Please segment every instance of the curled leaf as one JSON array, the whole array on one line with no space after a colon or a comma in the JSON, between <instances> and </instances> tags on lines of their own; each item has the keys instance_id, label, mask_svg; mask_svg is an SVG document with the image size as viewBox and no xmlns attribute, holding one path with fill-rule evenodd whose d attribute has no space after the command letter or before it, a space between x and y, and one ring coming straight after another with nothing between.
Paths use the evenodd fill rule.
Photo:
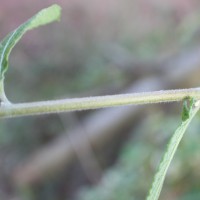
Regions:
<instances>
[{"instance_id":1,"label":"curled leaf","mask_svg":"<svg viewBox=\"0 0 200 200\"><path fill-rule=\"evenodd\" d=\"M4 78L4 75L8 68L8 61L11 51L16 44L26 32L40 26L50 23L54 21L59 20L61 12L60 6L56 5L56 4L42 10L23 24L6 36L0 44L0 80L1 82Z\"/></svg>"}]
</instances>

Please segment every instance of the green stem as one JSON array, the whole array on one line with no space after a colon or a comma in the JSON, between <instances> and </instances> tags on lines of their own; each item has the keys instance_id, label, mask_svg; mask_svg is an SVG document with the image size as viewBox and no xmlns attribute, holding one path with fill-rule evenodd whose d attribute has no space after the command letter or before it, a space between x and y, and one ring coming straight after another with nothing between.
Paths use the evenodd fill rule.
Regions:
<instances>
[{"instance_id":1,"label":"green stem","mask_svg":"<svg viewBox=\"0 0 200 200\"><path fill-rule=\"evenodd\" d=\"M0 117L12 117L32 115L42 114L49 113L56 113L70 111L77 111L84 110L101 108L117 106L137 104L144 104L164 102L182 101L184 99L188 97L192 97L196 99L196 100L200 100L200 88L192 88L190 89L166 90L162 91L146 92L142 93L124 94L117 95L101 96L93 97L79 98L50 101L46 101L27 103L7 104L0 106Z\"/></svg>"},{"instance_id":2,"label":"green stem","mask_svg":"<svg viewBox=\"0 0 200 200\"><path fill-rule=\"evenodd\" d=\"M1 79L0 84L0 100L1 106L4 105L10 105L10 103L5 94L4 85L4 81L5 80Z\"/></svg>"}]
</instances>

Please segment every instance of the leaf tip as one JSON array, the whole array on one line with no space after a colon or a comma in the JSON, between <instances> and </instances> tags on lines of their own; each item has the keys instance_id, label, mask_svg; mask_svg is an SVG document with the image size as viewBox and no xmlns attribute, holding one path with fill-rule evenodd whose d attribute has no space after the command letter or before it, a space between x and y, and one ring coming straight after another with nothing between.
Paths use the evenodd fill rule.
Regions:
<instances>
[{"instance_id":1,"label":"leaf tip","mask_svg":"<svg viewBox=\"0 0 200 200\"><path fill-rule=\"evenodd\" d=\"M58 21L60 21L61 13L62 9L60 5L56 4L51 5L48 9L52 9L52 10L54 13L55 19Z\"/></svg>"}]
</instances>

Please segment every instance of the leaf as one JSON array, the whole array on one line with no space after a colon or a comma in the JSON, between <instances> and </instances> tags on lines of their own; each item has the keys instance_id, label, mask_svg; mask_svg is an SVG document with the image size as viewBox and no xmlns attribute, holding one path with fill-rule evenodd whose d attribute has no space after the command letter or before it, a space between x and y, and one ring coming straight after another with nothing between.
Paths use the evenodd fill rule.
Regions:
<instances>
[{"instance_id":1,"label":"leaf","mask_svg":"<svg viewBox=\"0 0 200 200\"><path fill-rule=\"evenodd\" d=\"M183 104L182 118L182 121L184 121L188 119L189 117L189 109L187 103L187 101L184 101Z\"/></svg>"},{"instance_id":2,"label":"leaf","mask_svg":"<svg viewBox=\"0 0 200 200\"><path fill-rule=\"evenodd\" d=\"M4 79L4 75L8 68L8 61L11 51L16 44L26 32L35 28L52 22L56 20L59 20L61 12L61 7L55 4L43 10L42 10L23 24L6 36L0 44L0 80Z\"/></svg>"},{"instance_id":3,"label":"leaf","mask_svg":"<svg viewBox=\"0 0 200 200\"><path fill-rule=\"evenodd\" d=\"M190 113L191 105L193 105L194 101L193 103L194 99L188 97L187 99L186 97L183 103L182 117L182 121L184 121L188 119L190 115ZM190 106L188 106L188 102L190 105Z\"/></svg>"},{"instance_id":4,"label":"leaf","mask_svg":"<svg viewBox=\"0 0 200 200\"><path fill-rule=\"evenodd\" d=\"M199 101L197 101L195 102L193 98L188 99L190 100L186 99L185 98L184 103L182 116L187 116L187 118L184 118L184 119L181 124L176 130L171 139L168 145L167 149L161 162L159 166L158 172L156 174L154 178L154 180L148 196L147 199L148 200L158 200L163 184L168 168L171 162L179 144L185 132L191 121L199 109ZM189 103L189 108L187 105L187 110L185 106Z\"/></svg>"}]
</instances>

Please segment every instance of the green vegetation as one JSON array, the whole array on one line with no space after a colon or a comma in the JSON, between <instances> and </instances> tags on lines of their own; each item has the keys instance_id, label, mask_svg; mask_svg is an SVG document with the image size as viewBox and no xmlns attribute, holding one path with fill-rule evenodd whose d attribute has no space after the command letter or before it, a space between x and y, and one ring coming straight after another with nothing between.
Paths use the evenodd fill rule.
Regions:
<instances>
[{"instance_id":1,"label":"green vegetation","mask_svg":"<svg viewBox=\"0 0 200 200\"><path fill-rule=\"evenodd\" d=\"M116 106L124 105L157 103L161 102L184 101L182 117L182 123L175 132L171 139L155 178L147 200L157 200L159 197L166 174L169 166L180 142L184 134L192 119L199 109L200 90L199 88L195 88L179 90L167 90L152 92L128 94L104 96L69 99L37 102L12 104L7 100L4 89L4 75L8 68L8 62L11 51L16 44L26 32L39 26L47 24L60 18L60 13L61 9L58 5L54 5L41 11L33 17L11 33L1 42L0 47L0 96L1 100L0 115L2 117L8 117L23 116L47 113L54 113L68 111L73 111L84 110ZM124 191L122 194L126 195L126 184L130 187L133 180L129 179L128 182L121 186ZM110 194L110 191L106 191L105 194ZM100 199L104 199L100 194ZM134 195L131 191L131 196L135 196ZM114 184L110 187L114 187Z\"/></svg>"},{"instance_id":2,"label":"green vegetation","mask_svg":"<svg viewBox=\"0 0 200 200\"><path fill-rule=\"evenodd\" d=\"M121 152L117 163L112 168L107 171L99 184L91 187L84 187L78 196L78 200L91 200L95 199L100 200L102 199L107 200L119 200L123 199L130 200L144 200L153 178L153 174L157 168L164 151L173 131L179 125L180 116L167 115L162 112L158 112L146 117L134 130L132 136L127 143ZM189 134L186 134L183 138L179 148L171 165L167 174L166 179L160 199L165 200L171 199L174 200L196 200L200 198L199 186L200 182L199 169L199 161L198 157L199 153L199 131L200 126L199 121L199 116L194 119L189 129Z\"/></svg>"}]
</instances>

